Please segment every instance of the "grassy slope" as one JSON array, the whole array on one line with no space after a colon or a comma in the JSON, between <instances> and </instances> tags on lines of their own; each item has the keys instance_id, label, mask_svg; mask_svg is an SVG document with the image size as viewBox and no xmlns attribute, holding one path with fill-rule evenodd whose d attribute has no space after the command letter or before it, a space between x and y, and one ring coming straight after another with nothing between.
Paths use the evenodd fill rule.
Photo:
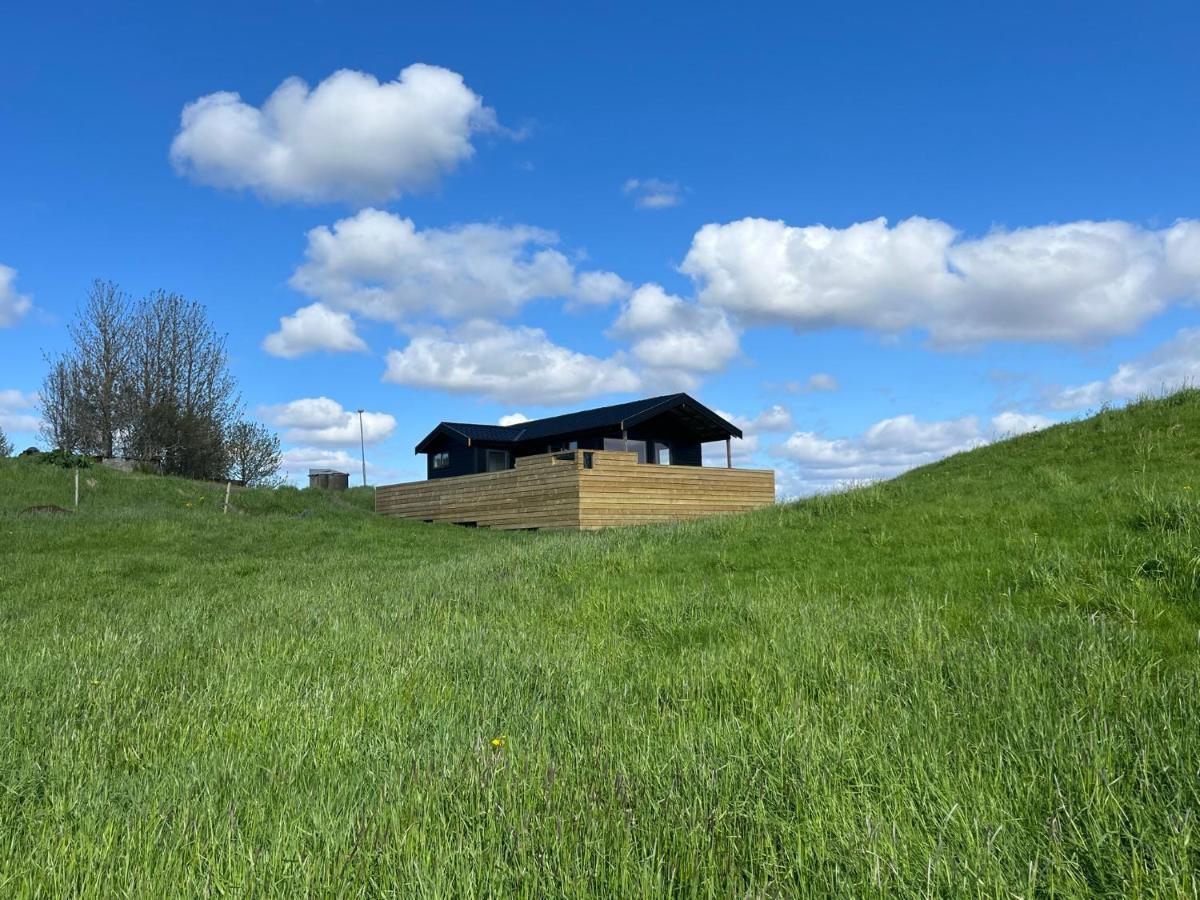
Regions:
<instances>
[{"instance_id":1,"label":"grassy slope","mask_svg":"<svg viewBox=\"0 0 1200 900\"><path fill-rule=\"evenodd\" d=\"M236 515L220 515L220 487L95 471L77 516L19 513L27 505L68 501L70 473L29 464L0 464L0 894L63 893L447 894L480 893L655 895L935 894L1196 895L1200 865L1200 502L1200 394L1191 392L985 448L871 488L692 525L578 534L507 534L373 518L361 493L341 502L297 490L235 494Z\"/></svg>"}]
</instances>

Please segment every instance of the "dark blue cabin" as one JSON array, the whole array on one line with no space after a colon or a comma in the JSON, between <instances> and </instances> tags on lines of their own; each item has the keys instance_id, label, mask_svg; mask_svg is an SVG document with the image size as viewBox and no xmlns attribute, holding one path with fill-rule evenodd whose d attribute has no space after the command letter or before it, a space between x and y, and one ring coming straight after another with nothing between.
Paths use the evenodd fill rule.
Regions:
<instances>
[{"instance_id":1,"label":"dark blue cabin","mask_svg":"<svg viewBox=\"0 0 1200 900\"><path fill-rule=\"evenodd\" d=\"M540 419L506 426L442 422L415 447L416 452L426 454L429 479L511 469L518 457L576 449L629 451L637 453L639 461L647 464L701 466L701 444L726 440L728 465L730 438L742 438L741 430L685 393L678 393Z\"/></svg>"}]
</instances>

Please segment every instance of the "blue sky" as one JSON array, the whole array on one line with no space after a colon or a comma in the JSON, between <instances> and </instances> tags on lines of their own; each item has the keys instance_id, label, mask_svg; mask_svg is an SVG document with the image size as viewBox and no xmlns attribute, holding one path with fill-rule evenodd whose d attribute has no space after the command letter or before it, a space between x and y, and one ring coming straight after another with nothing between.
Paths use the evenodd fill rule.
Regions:
<instances>
[{"instance_id":1,"label":"blue sky","mask_svg":"<svg viewBox=\"0 0 1200 900\"><path fill-rule=\"evenodd\" d=\"M785 493L805 493L875 476L1200 375L1195 301L1200 297L1200 13L1194 4L784 5L741 11L683 5L408 6L344 4L80 6L6 11L0 84L0 424L20 447L34 442L44 353L64 346L66 323L93 278L113 279L135 296L160 287L203 301L228 342L248 413L271 422L284 437L290 473L358 457L346 410L372 411L369 457L376 482L422 477L412 446L440 419L492 422L684 389L748 427L742 462L776 468Z\"/></svg>"}]
</instances>

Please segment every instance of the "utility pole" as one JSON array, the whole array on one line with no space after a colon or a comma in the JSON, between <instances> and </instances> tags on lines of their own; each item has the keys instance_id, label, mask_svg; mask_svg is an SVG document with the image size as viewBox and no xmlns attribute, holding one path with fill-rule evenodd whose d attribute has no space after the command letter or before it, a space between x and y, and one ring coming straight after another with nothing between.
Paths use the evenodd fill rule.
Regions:
<instances>
[{"instance_id":1,"label":"utility pole","mask_svg":"<svg viewBox=\"0 0 1200 900\"><path fill-rule=\"evenodd\" d=\"M366 465L365 456L365 436L363 426L363 417L364 409L360 408L357 411L359 417L360 427L360 446L362 457L362 474L363 486L367 485Z\"/></svg>"}]
</instances>

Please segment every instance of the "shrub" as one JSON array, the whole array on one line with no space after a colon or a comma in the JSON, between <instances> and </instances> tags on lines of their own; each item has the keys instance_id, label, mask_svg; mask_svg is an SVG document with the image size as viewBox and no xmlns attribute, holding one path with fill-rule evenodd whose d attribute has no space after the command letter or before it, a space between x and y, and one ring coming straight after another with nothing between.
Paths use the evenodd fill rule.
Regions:
<instances>
[{"instance_id":1,"label":"shrub","mask_svg":"<svg viewBox=\"0 0 1200 900\"><path fill-rule=\"evenodd\" d=\"M88 457L61 449L56 449L49 452L39 454L36 458L39 463L54 465L64 468L75 468L84 469L92 467L93 461Z\"/></svg>"}]
</instances>

